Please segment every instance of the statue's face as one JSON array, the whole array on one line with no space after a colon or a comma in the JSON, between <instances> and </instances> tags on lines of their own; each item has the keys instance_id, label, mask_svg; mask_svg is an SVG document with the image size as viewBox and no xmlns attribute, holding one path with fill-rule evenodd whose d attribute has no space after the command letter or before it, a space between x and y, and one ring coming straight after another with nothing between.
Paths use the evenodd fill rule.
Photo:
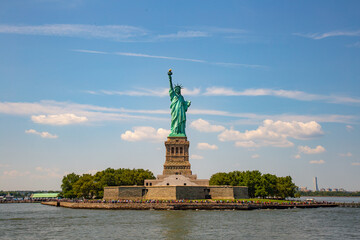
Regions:
<instances>
[{"instance_id":1,"label":"statue's face","mask_svg":"<svg viewBox=\"0 0 360 240\"><path fill-rule=\"evenodd\" d=\"M176 87L174 90L176 94L179 94L177 95L181 94L181 88L180 87Z\"/></svg>"}]
</instances>

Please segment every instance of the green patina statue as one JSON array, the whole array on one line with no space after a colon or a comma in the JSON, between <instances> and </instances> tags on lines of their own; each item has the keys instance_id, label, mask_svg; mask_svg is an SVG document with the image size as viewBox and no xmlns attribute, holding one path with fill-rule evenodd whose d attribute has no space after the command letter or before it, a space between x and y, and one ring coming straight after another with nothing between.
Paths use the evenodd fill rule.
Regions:
<instances>
[{"instance_id":1,"label":"green patina statue","mask_svg":"<svg viewBox=\"0 0 360 240\"><path fill-rule=\"evenodd\" d=\"M172 76L172 73L171 68L168 73L170 85L170 89L169 92L171 103L170 107L171 111L171 132L168 137L174 136L172 137L186 137L185 129L186 125L186 113L188 108L191 104L191 102L189 101L185 101L183 96L181 94L182 85L177 85L173 86L172 79L171 74Z\"/></svg>"}]
</instances>

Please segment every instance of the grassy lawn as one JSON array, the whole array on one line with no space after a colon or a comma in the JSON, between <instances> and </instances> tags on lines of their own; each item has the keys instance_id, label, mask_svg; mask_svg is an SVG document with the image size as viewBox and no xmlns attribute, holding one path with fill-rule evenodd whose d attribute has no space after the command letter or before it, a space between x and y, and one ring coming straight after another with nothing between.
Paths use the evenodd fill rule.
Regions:
<instances>
[{"instance_id":1,"label":"grassy lawn","mask_svg":"<svg viewBox=\"0 0 360 240\"><path fill-rule=\"evenodd\" d=\"M262 202L280 203L286 203L295 202L293 201L283 200L267 199L252 198L250 199L237 199L235 200L243 201L247 201Z\"/></svg>"},{"instance_id":2,"label":"grassy lawn","mask_svg":"<svg viewBox=\"0 0 360 240\"><path fill-rule=\"evenodd\" d=\"M234 201L245 201L243 202L254 201L255 203L259 202L261 203L265 202L270 203L268 202L275 203L289 203L294 202L296 201L281 200L267 199L252 198L248 199L237 199ZM206 200L210 202L221 201L225 202L229 201L230 204L233 200L225 199L208 199ZM199 199L197 200L190 200L192 201L192 202L199 201L197 202L203 201L207 201L204 199ZM191 201L189 200L187 200L187 202Z\"/></svg>"}]
</instances>

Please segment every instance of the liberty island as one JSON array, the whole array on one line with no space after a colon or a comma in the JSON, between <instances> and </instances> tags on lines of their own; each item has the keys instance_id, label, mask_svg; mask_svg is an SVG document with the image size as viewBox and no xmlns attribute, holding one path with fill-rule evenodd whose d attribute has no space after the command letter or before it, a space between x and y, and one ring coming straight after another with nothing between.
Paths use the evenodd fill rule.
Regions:
<instances>
[{"instance_id":1,"label":"liberty island","mask_svg":"<svg viewBox=\"0 0 360 240\"><path fill-rule=\"evenodd\" d=\"M104 188L104 200L119 200L124 199L141 200L150 199L155 200L202 199L231 199L248 198L248 188L244 186L209 186L209 179L197 179L197 175L192 174L191 167L189 160L189 151L190 143L187 139L185 130L186 126L186 113L191 104L191 101L185 101L181 93L182 86L178 84L173 85L172 78L172 70L170 69L168 73L170 89L169 89L171 116L171 131L165 142L165 161L162 175L158 175L156 179L149 179L144 181L144 186L111 186Z\"/></svg>"}]
</instances>

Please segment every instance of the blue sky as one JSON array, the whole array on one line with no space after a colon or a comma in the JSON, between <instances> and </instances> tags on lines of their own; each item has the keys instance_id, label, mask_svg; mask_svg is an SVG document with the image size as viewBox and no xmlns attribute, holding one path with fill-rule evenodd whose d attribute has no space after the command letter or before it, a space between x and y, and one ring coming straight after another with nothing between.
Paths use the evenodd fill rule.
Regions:
<instances>
[{"instance_id":1,"label":"blue sky","mask_svg":"<svg viewBox=\"0 0 360 240\"><path fill-rule=\"evenodd\" d=\"M184 98L193 102L187 114L187 135L190 142L190 158L193 172L200 178L208 178L216 172L257 169L264 173L271 173L281 176L291 175L297 185L313 188L313 177L318 176L319 187L344 188L348 190L360 190L359 110L360 104L360 3L356 1L108 1L90 1L35 0L31 1L1 1L0 9L0 190L31 190L60 189L62 175L69 173L91 173L108 168L143 168L152 170L155 175L161 174L164 161L164 143L170 127L170 120L167 70L173 69L173 82L182 84Z\"/></svg>"}]
</instances>

